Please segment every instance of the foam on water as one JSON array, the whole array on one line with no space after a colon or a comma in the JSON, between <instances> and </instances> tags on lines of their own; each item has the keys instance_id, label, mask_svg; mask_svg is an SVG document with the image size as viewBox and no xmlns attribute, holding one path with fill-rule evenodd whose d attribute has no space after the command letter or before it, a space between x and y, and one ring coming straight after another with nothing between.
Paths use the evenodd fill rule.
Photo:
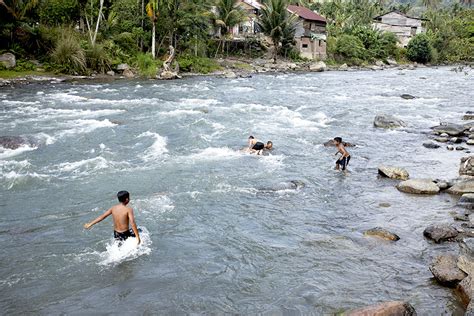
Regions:
<instances>
[{"instance_id":1,"label":"foam on water","mask_svg":"<svg viewBox=\"0 0 474 316\"><path fill-rule=\"evenodd\" d=\"M15 149L13 149L5 148L0 146L0 159L4 159L9 158L20 155L20 154L31 151L35 150L38 148L36 146L24 145L23 145Z\"/></svg>"},{"instance_id":2,"label":"foam on water","mask_svg":"<svg viewBox=\"0 0 474 316\"><path fill-rule=\"evenodd\" d=\"M143 255L149 255L151 252L151 247L150 247L152 243L149 231L144 227L138 227L141 229L140 236L141 242L137 247L137 239L132 237L122 242L117 241L113 240L106 245L106 251L99 254L100 261L99 264L106 266L112 265L113 266L121 263L127 261L133 260Z\"/></svg>"},{"instance_id":3,"label":"foam on water","mask_svg":"<svg viewBox=\"0 0 474 316\"><path fill-rule=\"evenodd\" d=\"M174 117L178 116L191 115L196 115L203 114L203 112L202 111L192 110L176 109L178 110L174 110L166 112L161 112L160 115L165 116L169 116Z\"/></svg>"},{"instance_id":4,"label":"foam on water","mask_svg":"<svg viewBox=\"0 0 474 316\"><path fill-rule=\"evenodd\" d=\"M113 123L107 119L102 120L84 119L77 119L79 120L69 121L65 123L60 123L62 124L58 125L66 129L58 133L58 137L71 136L71 135L89 133L96 129L108 127L113 127L118 124Z\"/></svg>"},{"instance_id":5,"label":"foam on water","mask_svg":"<svg viewBox=\"0 0 474 316\"><path fill-rule=\"evenodd\" d=\"M140 213L153 220L155 216L162 213L169 212L173 211L175 207L172 200L166 194L162 193L158 193L150 197L134 199L132 207L135 209L141 211L135 211L136 213Z\"/></svg>"},{"instance_id":6,"label":"foam on water","mask_svg":"<svg viewBox=\"0 0 474 316\"><path fill-rule=\"evenodd\" d=\"M243 151L236 151L227 147L222 147L218 148L214 147L209 147L199 152L186 157L193 160L216 160L233 159L241 157L246 155Z\"/></svg>"},{"instance_id":7,"label":"foam on water","mask_svg":"<svg viewBox=\"0 0 474 316\"><path fill-rule=\"evenodd\" d=\"M156 133L148 131L139 135L138 138L145 137L150 137L154 139L154 143L149 147L141 157L143 160L148 161L152 160L163 155L164 154L168 152L168 149L166 148L167 144L167 138L162 136L157 133Z\"/></svg>"}]
</instances>

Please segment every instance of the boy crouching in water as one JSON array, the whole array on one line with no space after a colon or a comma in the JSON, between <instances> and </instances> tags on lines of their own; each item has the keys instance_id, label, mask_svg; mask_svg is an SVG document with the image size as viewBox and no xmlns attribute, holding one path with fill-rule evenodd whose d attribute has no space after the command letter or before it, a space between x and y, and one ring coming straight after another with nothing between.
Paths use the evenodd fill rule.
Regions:
<instances>
[{"instance_id":1,"label":"boy crouching in water","mask_svg":"<svg viewBox=\"0 0 474 316\"><path fill-rule=\"evenodd\" d=\"M342 167L342 171L346 171L346 169L349 163L351 157L347 150L346 150L341 137L335 137L334 140L336 148L337 146L338 151L335 155L341 154L341 156L336 162L336 170L340 170L340 167Z\"/></svg>"},{"instance_id":2,"label":"boy crouching in water","mask_svg":"<svg viewBox=\"0 0 474 316\"><path fill-rule=\"evenodd\" d=\"M112 215L114 224L114 238L119 241L124 241L130 237L136 237L138 242L137 245L141 242L138 229L135 220L133 210L131 207L127 206L130 201L130 197L129 192L125 191L121 191L117 193L117 197L120 203L112 207L103 214L91 222L84 225L84 229L90 229L94 225L100 222L106 218L110 215ZM130 230L129 226L130 224L132 228Z\"/></svg>"}]
</instances>

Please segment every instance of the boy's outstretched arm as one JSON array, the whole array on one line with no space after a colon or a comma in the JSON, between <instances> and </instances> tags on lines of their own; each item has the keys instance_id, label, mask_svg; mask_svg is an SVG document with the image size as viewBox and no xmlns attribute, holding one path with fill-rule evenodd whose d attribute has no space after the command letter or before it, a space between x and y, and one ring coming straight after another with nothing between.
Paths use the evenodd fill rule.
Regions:
<instances>
[{"instance_id":1,"label":"boy's outstretched arm","mask_svg":"<svg viewBox=\"0 0 474 316\"><path fill-rule=\"evenodd\" d=\"M94 225L100 222L112 214L112 209L109 209L101 215L91 222L84 224L84 228L87 229L89 229Z\"/></svg>"},{"instance_id":2,"label":"boy's outstretched arm","mask_svg":"<svg viewBox=\"0 0 474 316\"><path fill-rule=\"evenodd\" d=\"M128 212L129 220L129 221L132 227L132 229L137 239L139 245L141 241L137 227L134 216L133 209L130 209L129 214Z\"/></svg>"}]
</instances>

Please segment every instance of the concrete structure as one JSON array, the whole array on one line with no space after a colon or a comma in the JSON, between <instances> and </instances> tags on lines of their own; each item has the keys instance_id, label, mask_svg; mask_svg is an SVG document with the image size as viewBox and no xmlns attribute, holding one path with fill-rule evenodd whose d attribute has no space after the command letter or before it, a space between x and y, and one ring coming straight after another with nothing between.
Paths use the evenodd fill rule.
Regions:
<instances>
[{"instance_id":1,"label":"concrete structure","mask_svg":"<svg viewBox=\"0 0 474 316\"><path fill-rule=\"evenodd\" d=\"M406 47L411 38L418 34L426 32L422 25L423 19L408 16L400 11L394 10L387 13L376 17L373 24L374 28L384 32L390 32L394 33L397 37L399 41L399 46Z\"/></svg>"},{"instance_id":2,"label":"concrete structure","mask_svg":"<svg viewBox=\"0 0 474 316\"><path fill-rule=\"evenodd\" d=\"M296 48L300 53L300 56L312 60L323 60L327 58L326 47L326 19L305 7L293 5L289 5L288 10L289 12L298 16L297 26L295 34Z\"/></svg>"},{"instance_id":3,"label":"concrete structure","mask_svg":"<svg viewBox=\"0 0 474 316\"><path fill-rule=\"evenodd\" d=\"M260 12L262 5L255 0L241 0L240 4L246 12L246 20L233 28L231 32L234 38L250 36L260 33L257 22Z\"/></svg>"}]
</instances>

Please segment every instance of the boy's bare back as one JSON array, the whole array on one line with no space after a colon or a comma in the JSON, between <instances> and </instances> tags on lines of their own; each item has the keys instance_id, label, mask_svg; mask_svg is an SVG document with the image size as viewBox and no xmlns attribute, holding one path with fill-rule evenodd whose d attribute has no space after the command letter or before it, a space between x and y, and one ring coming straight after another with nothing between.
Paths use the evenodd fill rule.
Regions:
<instances>
[{"instance_id":1,"label":"boy's bare back","mask_svg":"<svg viewBox=\"0 0 474 316\"><path fill-rule=\"evenodd\" d=\"M118 232L122 232L130 230L129 229L129 221L131 213L132 212L133 212L132 208L129 207L122 204L117 204L111 208L112 217L113 217L114 226L114 230Z\"/></svg>"}]
</instances>

